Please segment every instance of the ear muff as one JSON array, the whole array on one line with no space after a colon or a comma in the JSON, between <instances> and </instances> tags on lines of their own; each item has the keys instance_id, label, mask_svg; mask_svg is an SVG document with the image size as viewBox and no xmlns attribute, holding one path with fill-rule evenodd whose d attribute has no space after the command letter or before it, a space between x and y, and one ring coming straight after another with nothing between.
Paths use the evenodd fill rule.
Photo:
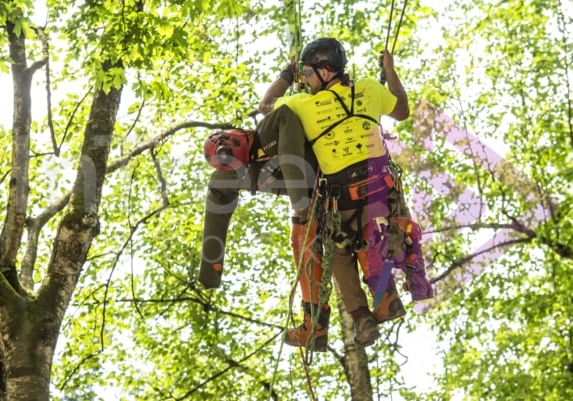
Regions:
<instances>
[{"instance_id":1,"label":"ear muff","mask_svg":"<svg viewBox=\"0 0 573 401\"><path fill-rule=\"evenodd\" d=\"M218 130L209 135L204 144L204 153L206 161L213 167L222 170L232 170L249 165L250 159L250 152L253 141L254 130L230 129L228 130Z\"/></svg>"}]
</instances>

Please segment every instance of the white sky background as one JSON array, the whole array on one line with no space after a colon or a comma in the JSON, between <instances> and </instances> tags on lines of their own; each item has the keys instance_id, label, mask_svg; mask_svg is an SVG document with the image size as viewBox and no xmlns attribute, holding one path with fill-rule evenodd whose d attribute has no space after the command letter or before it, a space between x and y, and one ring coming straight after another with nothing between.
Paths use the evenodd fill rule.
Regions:
<instances>
[{"instance_id":1,"label":"white sky background","mask_svg":"<svg viewBox=\"0 0 573 401\"><path fill-rule=\"evenodd\" d=\"M436 372L439 368L440 361L434 349L435 341L435 335L431 333L428 327L422 326L412 333L401 332L399 341L402 347L401 351L408 359L407 363L401 367L407 385L418 386L426 392L431 386L431 381L428 377L428 373ZM0 74L0 86L4 93L0 102L0 124L7 131L12 127L12 82L10 74ZM33 120L40 120L44 118L46 107L46 96L43 84L32 86L39 91L33 98ZM424 0L420 3L436 8L443 9L449 4L451 0L443 0L439 2L428 0ZM40 7L36 8L36 19L40 25L45 22L45 12L41 12L44 1L35 1ZM426 36L435 42L439 35L439 27L435 27L436 31ZM43 78L43 71L37 74L36 83ZM405 304L409 302L409 294L404 294L403 299ZM396 394L392 400L399 401L403 399ZM260 95L262 95L267 86L261 85ZM114 399L114 394L108 394L107 399ZM399 70L400 66L398 59L395 67ZM410 311L408 316L412 316L414 311ZM53 100L54 105L57 100Z\"/></svg>"}]
</instances>

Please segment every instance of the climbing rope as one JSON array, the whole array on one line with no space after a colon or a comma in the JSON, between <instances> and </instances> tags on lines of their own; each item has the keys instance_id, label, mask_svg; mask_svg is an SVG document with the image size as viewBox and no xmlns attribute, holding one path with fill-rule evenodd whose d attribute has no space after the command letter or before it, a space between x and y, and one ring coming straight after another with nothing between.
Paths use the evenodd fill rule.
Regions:
<instances>
[{"instance_id":1,"label":"climbing rope","mask_svg":"<svg viewBox=\"0 0 573 401\"><path fill-rule=\"evenodd\" d=\"M278 358L277 356L271 383L269 389L269 400L272 395L272 391L278 368L278 362L282 353L283 347L285 343L285 339L287 332L286 327L289 327L289 322L293 327L295 324L293 313L293 307L296 291L301 274L307 274L307 268L304 264L304 249L310 235L311 224L307 224L303 242L304 246L299 258L296 262L297 269L297 273L289 294L288 311L285 324L284 325L285 329L282 338ZM317 209L320 203L318 200L318 178L321 174L318 172L309 209L308 221L311 222L316 218L317 213ZM312 401L317 401L316 395L314 393L309 370L309 364L302 348L300 350L303 363L303 367ZM308 260L312 263L312 257ZM315 346L312 342L311 346Z\"/></svg>"},{"instance_id":2,"label":"climbing rope","mask_svg":"<svg viewBox=\"0 0 573 401\"><path fill-rule=\"evenodd\" d=\"M407 4L407 0L405 0L404 3L399 20L398 25L395 32L394 40L392 46L391 53L395 52L394 51L398 36L401 26L405 12ZM388 23L386 40L385 45L385 49L388 49L389 40L391 29L391 25L393 17L393 14L395 6L395 0L392 0L389 19Z\"/></svg>"},{"instance_id":3,"label":"climbing rope","mask_svg":"<svg viewBox=\"0 0 573 401\"><path fill-rule=\"evenodd\" d=\"M282 354L283 347L285 343L285 339L287 332L286 328L289 326L289 321L294 327L293 307L296 290L302 273L308 274L308 269L309 263L303 267L303 263L305 251L304 251L310 232L311 224L307 224L303 242L304 245L299 260L295 261L297 268L297 273L289 294L288 311L285 324L278 357L277 357L271 382L269 389L269 401L271 398L274 384L278 370L278 363ZM293 48L291 54L291 61L296 62L302 49L302 45L301 0L293 0L294 21L293 34L294 39ZM312 384L309 369L309 364L305 363L306 359L302 349L300 349L304 369L310 395L312 401L317 401ZM318 179L316 180L308 216L309 222L311 222L315 219L318 203L316 190L318 183ZM313 262L311 257L308 262ZM317 178L321 175L317 172ZM291 90L295 89L293 84Z\"/></svg>"},{"instance_id":4,"label":"climbing rope","mask_svg":"<svg viewBox=\"0 0 573 401\"><path fill-rule=\"evenodd\" d=\"M294 3L294 45L295 55L297 58L302 48L302 34L301 11L301 0L295 0Z\"/></svg>"},{"instance_id":5,"label":"climbing rope","mask_svg":"<svg viewBox=\"0 0 573 401\"><path fill-rule=\"evenodd\" d=\"M311 298L311 330L307 344L304 362L309 365L312 364L314 344L316 332L316 328L322 312L322 306L328 302L332 291L332 279L334 256L334 245L332 232L328 227L327 222L329 216L333 225L333 229L335 233L340 231L340 217L337 206L336 200L332 200L324 196L324 189L315 187L314 193L319 195L313 199L315 204L312 210L316 210L316 232L312 250L314 254L306 264L313 268L314 255L322 255L322 273L320 282L314 282L312 271L305 269L311 285L319 287L319 298L317 303ZM314 305L319 305L315 309ZM312 289L310 292L312 297Z\"/></svg>"},{"instance_id":6,"label":"climbing rope","mask_svg":"<svg viewBox=\"0 0 573 401\"><path fill-rule=\"evenodd\" d=\"M386 38L384 50L388 50L390 35L392 28L392 24L393 16L395 5L395 0L392 0L389 17L388 24L386 31ZM395 33L394 38L390 52L392 54L394 53L395 47L400 29L401 27L407 4L407 0L405 0L403 6L401 13ZM380 61L381 72L380 73L380 82L385 85L386 79L384 71L382 67L382 58Z\"/></svg>"}]
</instances>

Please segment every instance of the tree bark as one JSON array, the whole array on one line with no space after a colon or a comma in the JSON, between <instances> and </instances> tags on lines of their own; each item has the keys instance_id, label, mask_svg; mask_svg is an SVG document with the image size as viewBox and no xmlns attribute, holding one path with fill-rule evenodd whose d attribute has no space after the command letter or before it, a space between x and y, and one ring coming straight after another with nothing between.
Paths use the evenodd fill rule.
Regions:
<instances>
[{"instance_id":1,"label":"tree bark","mask_svg":"<svg viewBox=\"0 0 573 401\"><path fill-rule=\"evenodd\" d=\"M365 348L356 346L354 342L354 324L352 318L345 308L343 303L339 301L339 310L344 346L344 356L342 361L350 388L352 401L373 401L372 387L367 355Z\"/></svg>"},{"instance_id":2,"label":"tree bark","mask_svg":"<svg viewBox=\"0 0 573 401\"><path fill-rule=\"evenodd\" d=\"M16 260L25 226L29 184L28 172L29 166L31 111L31 79L34 71L27 68L25 41L24 35L17 36L14 32L14 25L8 21L6 25L10 47L10 55L14 62L11 67L13 79L13 102L14 106L12 132L12 161L8 200L4 222L0 236L0 271L19 293L23 292L16 274Z\"/></svg>"},{"instance_id":3,"label":"tree bark","mask_svg":"<svg viewBox=\"0 0 573 401\"><path fill-rule=\"evenodd\" d=\"M5 373L5 401L48 401L51 365L62 320L71 298L92 242L99 231L99 217L98 213L110 144L122 90L113 89L107 94L97 90L94 96L89 121L86 127L81 159L72 195L56 236L47 275L36 295L30 294L18 294L14 290L0 293L0 328L1 338L0 357ZM10 289L7 280L0 278L2 282L1 288Z\"/></svg>"}]
</instances>

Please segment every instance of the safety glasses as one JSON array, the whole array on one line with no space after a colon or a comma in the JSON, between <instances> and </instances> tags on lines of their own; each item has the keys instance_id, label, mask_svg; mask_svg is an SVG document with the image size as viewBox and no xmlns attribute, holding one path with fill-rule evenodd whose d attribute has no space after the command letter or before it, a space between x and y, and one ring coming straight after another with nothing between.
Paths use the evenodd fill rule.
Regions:
<instances>
[{"instance_id":1,"label":"safety glasses","mask_svg":"<svg viewBox=\"0 0 573 401\"><path fill-rule=\"evenodd\" d=\"M310 78L314 73L315 72L314 69L308 69L306 70L302 69L301 71L301 75L302 73L306 79Z\"/></svg>"}]
</instances>

